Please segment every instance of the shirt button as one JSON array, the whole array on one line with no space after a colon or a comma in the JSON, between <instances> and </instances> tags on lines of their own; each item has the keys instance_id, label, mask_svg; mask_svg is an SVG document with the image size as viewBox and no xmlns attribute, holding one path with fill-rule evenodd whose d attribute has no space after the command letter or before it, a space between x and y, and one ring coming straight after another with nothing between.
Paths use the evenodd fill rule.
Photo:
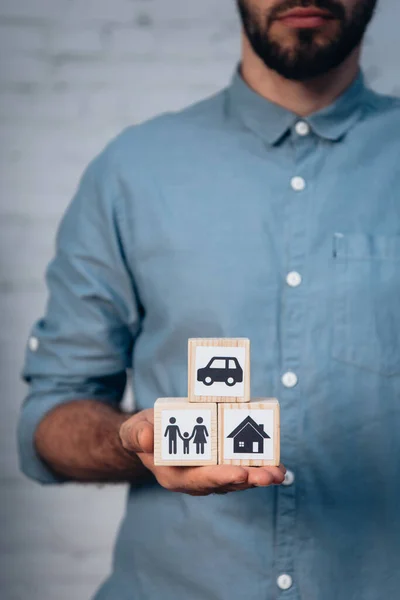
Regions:
<instances>
[{"instance_id":1,"label":"shirt button","mask_svg":"<svg viewBox=\"0 0 400 600\"><path fill-rule=\"evenodd\" d=\"M39 344L39 340L35 337L33 336L29 338L28 342L28 346L30 350L34 352L38 350Z\"/></svg>"},{"instance_id":2,"label":"shirt button","mask_svg":"<svg viewBox=\"0 0 400 600\"><path fill-rule=\"evenodd\" d=\"M296 133L300 136L305 136L309 134L310 130L309 124L304 121L300 121L296 123L295 128Z\"/></svg>"},{"instance_id":3,"label":"shirt button","mask_svg":"<svg viewBox=\"0 0 400 600\"><path fill-rule=\"evenodd\" d=\"M305 189L306 185L305 179L299 176L296 176L291 179L291 186L294 191L302 191Z\"/></svg>"},{"instance_id":4,"label":"shirt button","mask_svg":"<svg viewBox=\"0 0 400 600\"><path fill-rule=\"evenodd\" d=\"M278 587L282 590L287 590L291 588L293 584L293 582L292 577L288 574L281 574L277 579L277 583Z\"/></svg>"},{"instance_id":5,"label":"shirt button","mask_svg":"<svg viewBox=\"0 0 400 600\"><path fill-rule=\"evenodd\" d=\"M291 486L294 482L295 480L295 476L293 472L289 470L286 471L284 482L283 480L282 485L287 486Z\"/></svg>"},{"instance_id":6,"label":"shirt button","mask_svg":"<svg viewBox=\"0 0 400 600\"><path fill-rule=\"evenodd\" d=\"M296 374L290 371L287 371L282 377L282 382L284 386L288 388L292 388L296 386L298 382L298 378Z\"/></svg>"},{"instance_id":7,"label":"shirt button","mask_svg":"<svg viewBox=\"0 0 400 600\"><path fill-rule=\"evenodd\" d=\"M302 279L301 275L297 272L294 271L289 273L288 274L286 278L287 284L292 287L297 287L301 284L302 280Z\"/></svg>"}]
</instances>

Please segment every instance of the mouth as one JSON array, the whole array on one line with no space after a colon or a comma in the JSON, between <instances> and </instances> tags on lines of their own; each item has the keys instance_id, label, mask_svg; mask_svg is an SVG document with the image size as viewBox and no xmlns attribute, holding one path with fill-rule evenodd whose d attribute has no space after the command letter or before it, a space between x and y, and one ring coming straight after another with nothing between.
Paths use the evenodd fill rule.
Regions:
<instances>
[{"instance_id":1,"label":"mouth","mask_svg":"<svg viewBox=\"0 0 400 600\"><path fill-rule=\"evenodd\" d=\"M284 25L291 28L305 29L310 28L317 28L323 26L328 22L334 20L334 17L331 12L312 7L304 8L301 7L286 11L279 16L277 20Z\"/></svg>"}]
</instances>

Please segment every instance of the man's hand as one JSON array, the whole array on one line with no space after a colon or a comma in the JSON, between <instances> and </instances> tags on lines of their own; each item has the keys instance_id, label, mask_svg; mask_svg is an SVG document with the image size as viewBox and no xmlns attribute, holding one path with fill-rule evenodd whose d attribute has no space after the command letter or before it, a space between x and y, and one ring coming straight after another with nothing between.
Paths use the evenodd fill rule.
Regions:
<instances>
[{"instance_id":1,"label":"man's hand","mask_svg":"<svg viewBox=\"0 0 400 600\"><path fill-rule=\"evenodd\" d=\"M226 465L195 467L181 467L155 466L153 453L154 439L154 426L153 409L148 409L138 413L123 423L120 429L120 436L122 444L126 451L137 455L147 469L153 473L160 485L171 491L186 493L194 496L198 496L244 490L250 488L282 483L286 470L284 466L274 467L246 467Z\"/></svg>"}]
</instances>

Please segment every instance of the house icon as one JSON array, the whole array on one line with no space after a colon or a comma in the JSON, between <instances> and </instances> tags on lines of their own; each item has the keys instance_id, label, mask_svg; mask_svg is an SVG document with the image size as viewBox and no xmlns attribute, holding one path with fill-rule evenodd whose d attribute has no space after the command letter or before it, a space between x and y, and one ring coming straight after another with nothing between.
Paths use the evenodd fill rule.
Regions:
<instances>
[{"instance_id":1,"label":"house icon","mask_svg":"<svg viewBox=\"0 0 400 600\"><path fill-rule=\"evenodd\" d=\"M249 415L226 437L233 438L234 449L234 453L243 453L262 454L264 451L264 439L270 439L269 435L265 433L263 424L257 424Z\"/></svg>"}]
</instances>

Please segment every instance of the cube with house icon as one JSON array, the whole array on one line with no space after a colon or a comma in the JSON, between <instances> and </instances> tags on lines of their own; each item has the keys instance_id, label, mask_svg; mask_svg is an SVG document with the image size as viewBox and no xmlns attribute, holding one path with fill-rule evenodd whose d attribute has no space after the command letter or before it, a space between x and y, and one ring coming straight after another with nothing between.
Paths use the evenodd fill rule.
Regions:
<instances>
[{"instance_id":1,"label":"cube with house icon","mask_svg":"<svg viewBox=\"0 0 400 600\"><path fill-rule=\"evenodd\" d=\"M218 413L219 464L230 464L246 466L265 466L279 465L280 457L280 433L279 404L277 400L272 398L259 398L248 403L236 404L219 404Z\"/></svg>"}]
</instances>

